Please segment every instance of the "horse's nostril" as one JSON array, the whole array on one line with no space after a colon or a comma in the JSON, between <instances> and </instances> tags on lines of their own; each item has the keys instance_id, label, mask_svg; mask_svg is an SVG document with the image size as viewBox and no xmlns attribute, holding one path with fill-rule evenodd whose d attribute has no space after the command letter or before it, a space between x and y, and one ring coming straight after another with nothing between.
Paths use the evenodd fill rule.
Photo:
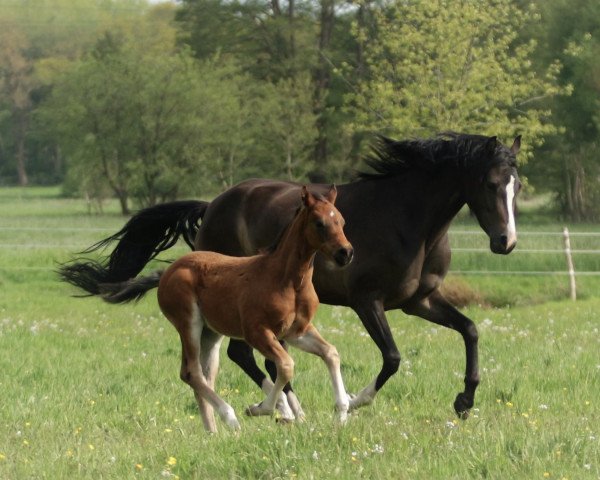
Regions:
<instances>
[{"instance_id":1,"label":"horse's nostril","mask_svg":"<svg viewBox=\"0 0 600 480\"><path fill-rule=\"evenodd\" d=\"M500 242L503 247L506 247L508 242L508 238L507 235L501 235L500 238Z\"/></svg>"}]
</instances>

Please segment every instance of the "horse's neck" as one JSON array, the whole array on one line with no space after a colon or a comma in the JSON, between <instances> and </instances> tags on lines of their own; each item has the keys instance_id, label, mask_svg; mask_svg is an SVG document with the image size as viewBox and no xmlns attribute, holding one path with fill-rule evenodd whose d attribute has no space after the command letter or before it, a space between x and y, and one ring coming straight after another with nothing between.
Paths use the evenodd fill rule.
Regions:
<instances>
[{"instance_id":1,"label":"horse's neck","mask_svg":"<svg viewBox=\"0 0 600 480\"><path fill-rule=\"evenodd\" d=\"M316 250L307 243L303 230L304 228L304 216L301 212L293 221L284 234L279 244L271 256L273 272L279 276L282 286L285 287L292 285L294 289L298 289L312 280L313 262Z\"/></svg>"},{"instance_id":2,"label":"horse's neck","mask_svg":"<svg viewBox=\"0 0 600 480\"><path fill-rule=\"evenodd\" d=\"M451 172L447 175L439 174L433 176L425 172L415 170L402 176L383 180L375 180L376 184L361 194L364 198L371 198L370 204L379 203L376 207L391 214L385 218L395 218L399 223L398 227L401 231L424 238L429 243L436 240L446 233L451 221L465 204L461 177L455 172ZM376 202L373 197L379 197L382 202ZM398 210L397 215L393 213L394 208Z\"/></svg>"},{"instance_id":3,"label":"horse's neck","mask_svg":"<svg viewBox=\"0 0 600 480\"><path fill-rule=\"evenodd\" d=\"M457 173L453 172L447 176L439 175L431 178L428 183L426 191L430 192L422 201L422 205L424 210L424 219L429 231L429 235L438 237L446 233L451 222L460 210L465 205L465 199L462 187L462 181Z\"/></svg>"}]
</instances>

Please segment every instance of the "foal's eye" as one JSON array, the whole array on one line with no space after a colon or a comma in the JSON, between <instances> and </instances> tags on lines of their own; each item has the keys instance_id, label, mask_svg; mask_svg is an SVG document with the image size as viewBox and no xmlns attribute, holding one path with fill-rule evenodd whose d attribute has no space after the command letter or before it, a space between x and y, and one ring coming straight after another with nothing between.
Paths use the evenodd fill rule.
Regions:
<instances>
[{"instance_id":1,"label":"foal's eye","mask_svg":"<svg viewBox=\"0 0 600 480\"><path fill-rule=\"evenodd\" d=\"M325 222L324 224L323 220L320 219L315 221L315 224L318 229L324 229L325 227Z\"/></svg>"}]
</instances>

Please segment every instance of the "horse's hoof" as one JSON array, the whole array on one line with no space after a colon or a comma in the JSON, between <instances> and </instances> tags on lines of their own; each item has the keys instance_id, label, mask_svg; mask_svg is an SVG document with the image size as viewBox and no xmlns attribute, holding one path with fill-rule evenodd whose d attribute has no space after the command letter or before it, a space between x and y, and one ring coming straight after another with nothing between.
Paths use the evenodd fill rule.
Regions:
<instances>
[{"instance_id":1,"label":"horse's hoof","mask_svg":"<svg viewBox=\"0 0 600 480\"><path fill-rule=\"evenodd\" d=\"M470 410L473 406L473 402L471 399L467 398L465 394L462 392L457 395L457 396L454 402L454 408L456 413L460 419L465 420L469 417Z\"/></svg>"}]
</instances>

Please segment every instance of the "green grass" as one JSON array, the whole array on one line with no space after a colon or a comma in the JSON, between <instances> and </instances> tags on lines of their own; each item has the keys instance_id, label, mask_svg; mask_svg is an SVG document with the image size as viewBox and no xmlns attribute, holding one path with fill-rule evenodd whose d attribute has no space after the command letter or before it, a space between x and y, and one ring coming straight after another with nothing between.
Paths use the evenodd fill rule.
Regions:
<instances>
[{"instance_id":1,"label":"green grass","mask_svg":"<svg viewBox=\"0 0 600 480\"><path fill-rule=\"evenodd\" d=\"M403 359L400 370L381 391L374 404L353 414L344 428L333 422L333 400L325 366L316 358L292 350L296 365L295 385L308 417L304 424L281 426L269 418L245 418L244 407L261 399L261 393L224 355L216 387L238 413L243 429L237 436L220 424L217 436L204 433L191 390L178 379L180 355L178 335L160 313L153 295L134 306L111 306L94 299L73 298L74 289L57 281L52 269L74 252L119 229L125 221L109 203L104 215L89 215L81 201L58 199L57 189L33 190L21 195L0 188L0 227L16 230L0 230L0 243L19 246L0 248L0 466L0 478L157 478L240 479L309 478L446 479L482 478L501 479L600 479L600 298L592 292L581 302L557 301L528 306L526 297L507 309L469 307L464 311L479 325L482 381L470 419L458 422L451 407L456 394L461 388L464 368L464 346L458 334L395 311L388 316ZM321 307L315 321L324 336L339 348L347 390L355 392L371 381L381 366L380 354L350 309ZM509 300L521 291L537 292L551 276L529 287L518 278L492 279ZM476 286L486 277L467 277ZM40 228L23 232L25 226Z\"/></svg>"}]
</instances>

